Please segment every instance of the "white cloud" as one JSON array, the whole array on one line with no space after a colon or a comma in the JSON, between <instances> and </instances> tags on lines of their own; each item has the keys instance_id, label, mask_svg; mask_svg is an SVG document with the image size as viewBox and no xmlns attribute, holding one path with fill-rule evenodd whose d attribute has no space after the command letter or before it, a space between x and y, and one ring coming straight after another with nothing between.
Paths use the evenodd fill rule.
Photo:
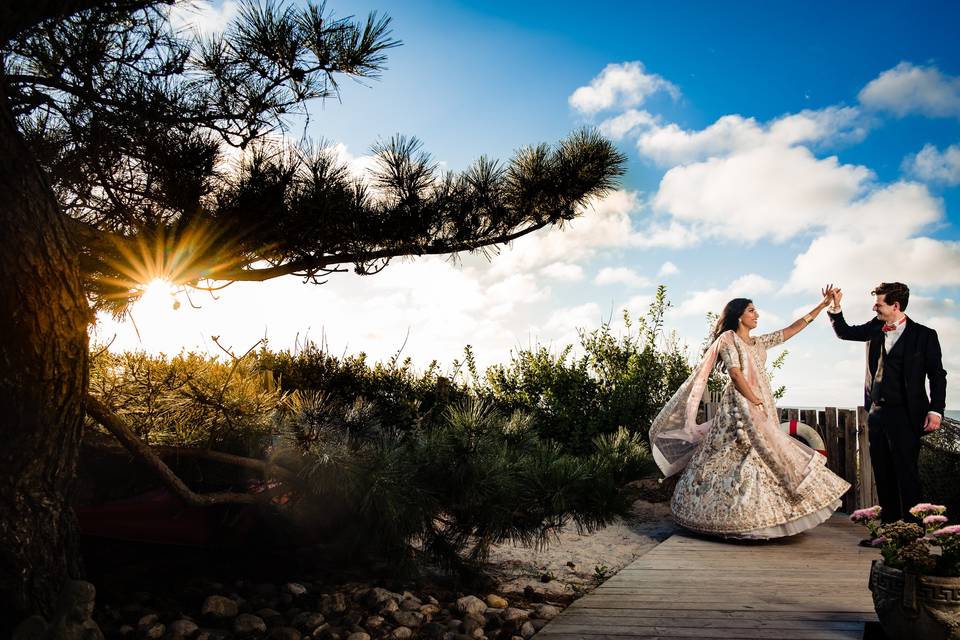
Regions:
<instances>
[{"instance_id":1,"label":"white cloud","mask_svg":"<svg viewBox=\"0 0 960 640\"><path fill-rule=\"evenodd\" d=\"M675 85L656 74L647 73L642 63L638 61L607 65L599 75L592 80L589 85L580 87L573 92L568 100L571 107L580 112L589 115L605 110L616 108L627 108L639 105L649 96L660 91L668 93L675 99L679 98L681 92Z\"/></svg>"},{"instance_id":2,"label":"white cloud","mask_svg":"<svg viewBox=\"0 0 960 640\"><path fill-rule=\"evenodd\" d=\"M900 117L915 113L931 117L960 117L960 78L943 75L935 66L919 67L907 62L901 62L897 66L882 73L863 88L859 94L860 102L866 107L880 111L889 111Z\"/></svg>"},{"instance_id":3,"label":"white cloud","mask_svg":"<svg viewBox=\"0 0 960 640\"><path fill-rule=\"evenodd\" d=\"M178 31L185 30L192 30L198 35L205 36L223 32L229 24L239 13L240 3L233 0L226 0L218 7L211 2L196 3L192 2L177 3L169 11L169 18L172 26Z\"/></svg>"},{"instance_id":4,"label":"white cloud","mask_svg":"<svg viewBox=\"0 0 960 640\"><path fill-rule=\"evenodd\" d=\"M598 249L623 246L628 242L632 232L631 214L641 208L639 193L617 190L588 205L579 217L566 224L563 229L548 228L517 239L492 259L491 273L496 276L520 272L531 272L556 262L574 262L593 256Z\"/></svg>"},{"instance_id":5,"label":"white cloud","mask_svg":"<svg viewBox=\"0 0 960 640\"><path fill-rule=\"evenodd\" d=\"M658 272L658 276L667 276L672 275L678 273L679 269L673 262L667 261L662 264Z\"/></svg>"},{"instance_id":6,"label":"white cloud","mask_svg":"<svg viewBox=\"0 0 960 640\"><path fill-rule=\"evenodd\" d=\"M734 298L743 297L753 299L758 309L762 306L757 296L774 291L775 285L772 281L755 273L751 273L740 277L723 289L715 288L703 290L693 291L675 307L674 314L679 317L690 316L704 316L709 312L720 313L727 302Z\"/></svg>"},{"instance_id":7,"label":"white cloud","mask_svg":"<svg viewBox=\"0 0 960 640\"><path fill-rule=\"evenodd\" d=\"M646 111L642 111L634 109L628 109L627 111L617 116L607 119L600 123L599 130L605 135L615 140L619 140L635 129L640 128L645 128L655 126L659 119Z\"/></svg>"},{"instance_id":8,"label":"white cloud","mask_svg":"<svg viewBox=\"0 0 960 640\"><path fill-rule=\"evenodd\" d=\"M902 168L908 174L920 180L933 183L937 182L952 186L960 184L960 145L951 145L941 152L933 144L926 144L918 153L907 156L903 161Z\"/></svg>"},{"instance_id":9,"label":"white cloud","mask_svg":"<svg viewBox=\"0 0 960 640\"><path fill-rule=\"evenodd\" d=\"M868 292L881 281L901 281L916 289L960 285L960 243L937 240L925 237L906 238L899 234L884 235L881 226L875 234L859 234L855 232L829 233L815 239L806 250L795 258L793 270L784 291L813 291L828 283L834 283L844 290L844 307L850 302L860 313L868 313L872 302Z\"/></svg>"},{"instance_id":10,"label":"white cloud","mask_svg":"<svg viewBox=\"0 0 960 640\"><path fill-rule=\"evenodd\" d=\"M654 201L655 209L665 212L686 223L699 223L704 233L752 242L764 237L783 240L814 226L823 225L836 217L864 188L872 173L864 167L839 164L835 156L818 161L808 149L801 147L782 148L760 147L728 157L673 168L664 175Z\"/></svg>"},{"instance_id":11,"label":"white cloud","mask_svg":"<svg viewBox=\"0 0 960 640\"><path fill-rule=\"evenodd\" d=\"M644 287L651 286L651 280L640 275L635 270L625 267L604 267L599 271L594 280L594 283L599 285L616 284L624 284L631 287Z\"/></svg>"},{"instance_id":12,"label":"white cloud","mask_svg":"<svg viewBox=\"0 0 960 640\"><path fill-rule=\"evenodd\" d=\"M546 277L559 281L576 282L584 279L584 270L580 265L562 262L554 262L540 269L540 273Z\"/></svg>"},{"instance_id":13,"label":"white cloud","mask_svg":"<svg viewBox=\"0 0 960 640\"><path fill-rule=\"evenodd\" d=\"M734 114L724 116L703 130L695 131L685 130L673 123L662 126L650 126L638 137L637 146L641 154L664 167L723 156L760 147L786 147L803 143L836 143L862 140L867 133L868 123L854 107L830 107L822 110L808 110L784 116L763 125L753 119Z\"/></svg>"}]
</instances>

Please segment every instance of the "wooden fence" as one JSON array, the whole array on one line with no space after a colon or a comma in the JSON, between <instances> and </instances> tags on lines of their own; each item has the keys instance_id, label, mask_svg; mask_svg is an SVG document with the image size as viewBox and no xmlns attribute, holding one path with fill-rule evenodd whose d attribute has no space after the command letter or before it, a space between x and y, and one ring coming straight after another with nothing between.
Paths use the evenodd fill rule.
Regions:
<instances>
[{"instance_id":1,"label":"wooden fence","mask_svg":"<svg viewBox=\"0 0 960 640\"><path fill-rule=\"evenodd\" d=\"M878 504L876 488L873 476L868 443L867 414L864 408L848 409L826 407L822 409L779 408L781 424L794 420L815 428L825 443L828 468L851 484L852 489L843 497L842 510L849 513L857 509ZM704 408L708 417L712 417L717 406L713 403L707 403Z\"/></svg>"}]
</instances>

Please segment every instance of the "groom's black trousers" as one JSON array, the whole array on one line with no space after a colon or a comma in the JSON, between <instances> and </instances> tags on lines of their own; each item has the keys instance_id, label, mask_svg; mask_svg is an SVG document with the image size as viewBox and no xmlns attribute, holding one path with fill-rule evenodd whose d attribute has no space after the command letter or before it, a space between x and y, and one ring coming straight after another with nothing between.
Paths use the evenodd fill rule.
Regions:
<instances>
[{"instance_id":1,"label":"groom's black trousers","mask_svg":"<svg viewBox=\"0 0 960 640\"><path fill-rule=\"evenodd\" d=\"M870 453L881 511L882 522L891 522L907 517L909 522L909 509L922 501L918 464L922 435L912 428L906 408L902 406L881 406L873 405L868 416L869 440Z\"/></svg>"}]
</instances>

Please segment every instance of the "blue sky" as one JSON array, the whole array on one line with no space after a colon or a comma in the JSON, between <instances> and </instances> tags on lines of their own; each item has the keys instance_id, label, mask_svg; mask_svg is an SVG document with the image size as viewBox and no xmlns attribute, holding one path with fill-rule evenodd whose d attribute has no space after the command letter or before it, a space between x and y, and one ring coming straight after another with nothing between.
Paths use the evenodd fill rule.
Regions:
<instances>
[{"instance_id":1,"label":"blue sky","mask_svg":"<svg viewBox=\"0 0 960 640\"><path fill-rule=\"evenodd\" d=\"M665 283L674 304L666 325L695 350L706 331L705 315L736 295L754 298L761 312L760 331L783 327L817 303L819 285L830 279L844 287L847 315L860 322L869 319L870 288L881 280L903 279L914 290L909 315L940 331L948 372L960 368L960 155L960 49L955 44L960 8L956 3L697 2L623 3L337 2L326 3L339 16L377 11L392 16L394 35L405 44L389 53L388 69L378 82L343 81L342 100L313 105L308 135L339 144L344 157L361 174L372 142L396 133L417 135L445 169L460 170L481 154L506 160L522 145L556 141L584 124L602 128L630 158L620 190L596 205L564 233L553 231L520 240L491 261L469 255L457 264L437 259L395 263L375 278L342 276L321 287L306 287L294 279L262 285L235 285L199 310L184 308L168 318L141 310L139 337L126 325L101 322L100 339L118 335L114 348L210 348L209 335L226 336L239 350L266 333L274 347L288 347L305 335L324 338L330 349L387 357L401 347L422 366L434 358L447 365L472 343L481 363L503 362L511 350L538 341L559 347L624 308L640 313L658 283ZM823 317L788 344L790 355L775 381L788 387L785 406L855 406L861 397L863 346L838 342ZM211 29L236 9L229 1L180 18ZM960 391L948 386L948 407L960 408Z\"/></svg>"}]
</instances>

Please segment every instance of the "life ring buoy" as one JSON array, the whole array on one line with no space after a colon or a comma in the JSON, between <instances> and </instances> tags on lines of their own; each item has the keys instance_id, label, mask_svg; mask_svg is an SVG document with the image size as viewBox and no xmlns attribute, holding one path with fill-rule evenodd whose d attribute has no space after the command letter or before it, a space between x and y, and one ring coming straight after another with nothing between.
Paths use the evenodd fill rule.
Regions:
<instances>
[{"instance_id":1,"label":"life ring buoy","mask_svg":"<svg viewBox=\"0 0 960 640\"><path fill-rule=\"evenodd\" d=\"M797 437L810 447L825 457L827 454L824 443L818 432L812 427L796 420L792 420L788 422L781 423L781 429L791 436Z\"/></svg>"}]
</instances>

